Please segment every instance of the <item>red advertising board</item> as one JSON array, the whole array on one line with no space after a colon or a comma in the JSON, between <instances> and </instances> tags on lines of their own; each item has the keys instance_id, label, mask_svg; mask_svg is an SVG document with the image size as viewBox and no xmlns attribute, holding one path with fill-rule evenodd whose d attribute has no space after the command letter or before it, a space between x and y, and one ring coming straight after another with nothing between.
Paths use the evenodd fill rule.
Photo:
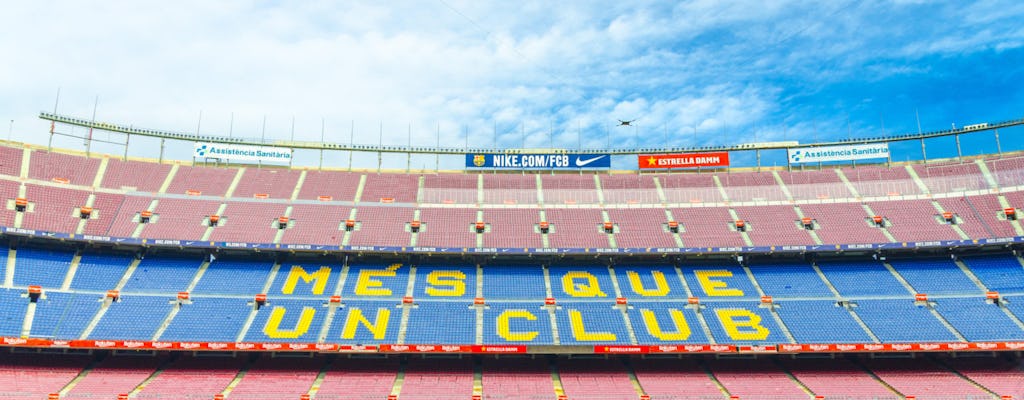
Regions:
<instances>
[{"instance_id":1,"label":"red advertising board","mask_svg":"<svg viewBox=\"0 0 1024 400\"><path fill-rule=\"evenodd\" d=\"M709 167L725 167L729 166L729 152L712 152L708 153L666 154L638 155L638 167L641 169L665 169L686 168Z\"/></svg>"}]
</instances>

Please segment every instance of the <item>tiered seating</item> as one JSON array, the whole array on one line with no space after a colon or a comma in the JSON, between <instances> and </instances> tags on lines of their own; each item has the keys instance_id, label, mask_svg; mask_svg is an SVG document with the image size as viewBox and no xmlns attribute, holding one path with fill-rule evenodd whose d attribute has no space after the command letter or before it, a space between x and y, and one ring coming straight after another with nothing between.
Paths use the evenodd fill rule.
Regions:
<instances>
[{"instance_id":1,"label":"tiered seating","mask_svg":"<svg viewBox=\"0 0 1024 400\"><path fill-rule=\"evenodd\" d=\"M892 226L887 227L888 231L894 236L897 241L905 241L909 242L918 241L954 240L960 239L956 232L948 225L939 222L937 215L939 214L929 200L906 200L902 201L889 201L868 203L876 214L887 218L892 222Z\"/></svg>"},{"instance_id":2,"label":"tiered seating","mask_svg":"<svg viewBox=\"0 0 1024 400\"><path fill-rule=\"evenodd\" d=\"M977 196L938 199L939 204L948 212L952 212L958 216L961 221L958 226L973 239L1007 237L1016 236L1013 227L1008 221L998 219L997 215L1003 208L1000 204L996 195L983 195Z\"/></svg>"},{"instance_id":3,"label":"tiered seating","mask_svg":"<svg viewBox=\"0 0 1024 400\"><path fill-rule=\"evenodd\" d=\"M249 167L245 172L234 192L232 197L241 198L251 198L264 195L273 199L290 199L302 171L276 168L253 168Z\"/></svg>"},{"instance_id":4,"label":"tiered seating","mask_svg":"<svg viewBox=\"0 0 1024 400\"><path fill-rule=\"evenodd\" d=\"M348 219L351 208L346 206L335 206L315 204L294 204L290 219L295 223L294 227L285 230L281 240L281 244L340 245L344 234L344 221Z\"/></svg>"},{"instance_id":5,"label":"tiered seating","mask_svg":"<svg viewBox=\"0 0 1024 400\"><path fill-rule=\"evenodd\" d=\"M26 197L28 201L35 203L34 211L24 213L23 228L66 233L74 233L81 219L75 215L78 208L85 205L88 197L88 192L57 187L41 186L26 184Z\"/></svg>"},{"instance_id":6,"label":"tiered seating","mask_svg":"<svg viewBox=\"0 0 1024 400\"><path fill-rule=\"evenodd\" d=\"M269 260L233 260L221 258L211 262L200 280L192 292L196 294L230 294L249 295L260 293L271 272L274 262Z\"/></svg>"},{"instance_id":7,"label":"tiered seating","mask_svg":"<svg viewBox=\"0 0 1024 400\"><path fill-rule=\"evenodd\" d=\"M138 221L135 217L140 213L144 211L154 211L148 209L154 198L149 197L135 196L123 196L122 201L116 208L100 210L100 217L107 219L109 228L107 232L99 233L95 233L98 235L107 235L119 237L131 237L136 229L139 225ZM92 224L97 221L90 221L87 225L87 229L91 231L96 225ZM170 212L168 214L173 218L174 213Z\"/></svg>"},{"instance_id":8,"label":"tiered seating","mask_svg":"<svg viewBox=\"0 0 1024 400\"><path fill-rule=\"evenodd\" d=\"M554 343L550 319L547 311L541 309L542 301L528 302L520 301L516 302L495 300L487 300L487 307L484 311L484 343L503 343L539 345L550 345ZM509 331L514 332L524 333L531 332L537 333L532 340L518 342L499 336L496 321L499 315L508 310L533 314L533 318L509 318ZM559 334L565 337L571 337L571 331Z\"/></svg>"},{"instance_id":9,"label":"tiered seating","mask_svg":"<svg viewBox=\"0 0 1024 400\"><path fill-rule=\"evenodd\" d=\"M792 172L786 171L777 171L778 174L795 200L842 199L853 197L849 190L839 177L835 170L829 169L819 170L797 171Z\"/></svg>"},{"instance_id":10,"label":"tiered seating","mask_svg":"<svg viewBox=\"0 0 1024 400\"><path fill-rule=\"evenodd\" d=\"M399 333L398 324L400 320L401 311L395 307L401 302L395 298L394 300L373 300L369 301L355 300L343 300L344 308L339 309L328 331L329 342L358 345L372 343L396 343ZM359 309L363 317L372 323L376 321L379 314L383 321L387 320L387 325L381 336L377 336L368 329L361 327L357 328L351 339L342 337L344 326L347 316L355 311L355 309ZM388 318L384 318L385 313L381 309L390 311Z\"/></svg>"},{"instance_id":11,"label":"tiered seating","mask_svg":"<svg viewBox=\"0 0 1024 400\"><path fill-rule=\"evenodd\" d=\"M753 275L765 294L778 298L832 298L833 294L809 264L758 263L750 268Z\"/></svg>"},{"instance_id":12,"label":"tiered seating","mask_svg":"<svg viewBox=\"0 0 1024 400\"><path fill-rule=\"evenodd\" d=\"M476 247L477 234L472 226L476 221L477 213L475 209L452 208L421 208L420 213L420 221L426 224L426 228L421 228L417 238L417 246L446 247L466 247L471 248Z\"/></svg>"},{"instance_id":13,"label":"tiered seating","mask_svg":"<svg viewBox=\"0 0 1024 400\"><path fill-rule=\"evenodd\" d=\"M66 179L68 183L75 185L92 186L96 174L101 160L97 158L90 158L53 152L39 151L33 151L30 158L29 178L38 179L46 181Z\"/></svg>"},{"instance_id":14,"label":"tiered seating","mask_svg":"<svg viewBox=\"0 0 1024 400\"><path fill-rule=\"evenodd\" d=\"M713 374L731 395L744 399L778 398L795 399L808 397L795 382L791 381L779 367L768 360L721 361L709 359L708 364Z\"/></svg>"},{"instance_id":15,"label":"tiered seating","mask_svg":"<svg viewBox=\"0 0 1024 400\"><path fill-rule=\"evenodd\" d=\"M155 210L149 210L159 215L159 220L153 223L146 224L140 236L147 239L166 239L199 240L209 227L203 223L206 217L217 214L220 203L212 201L169 198L161 198ZM268 220L268 229L270 224Z\"/></svg>"},{"instance_id":16,"label":"tiered seating","mask_svg":"<svg viewBox=\"0 0 1024 400\"><path fill-rule=\"evenodd\" d=\"M31 337L63 339L77 339L88 325L102 304L100 295L92 294L70 294L51 291L46 293L46 298L38 302L34 319L30 334Z\"/></svg>"},{"instance_id":17,"label":"tiered seating","mask_svg":"<svg viewBox=\"0 0 1024 400\"><path fill-rule=\"evenodd\" d=\"M567 210L563 209L547 209L545 213L547 221L555 227L548 235L550 247L561 248L606 248L610 246L607 236L603 231L602 223L604 222L600 210L590 209Z\"/></svg>"},{"instance_id":18,"label":"tiered seating","mask_svg":"<svg viewBox=\"0 0 1024 400\"><path fill-rule=\"evenodd\" d=\"M795 301L781 301L776 311L798 343L869 343L873 340L859 325L845 308L837 306L835 301Z\"/></svg>"},{"instance_id":19,"label":"tiered seating","mask_svg":"<svg viewBox=\"0 0 1024 400\"><path fill-rule=\"evenodd\" d=\"M910 300L910 295L905 287L901 285L881 263L875 262L860 262L829 260L824 260L818 263L821 270L826 277L843 297L883 296L898 297L905 296Z\"/></svg>"},{"instance_id":20,"label":"tiered seating","mask_svg":"<svg viewBox=\"0 0 1024 400\"><path fill-rule=\"evenodd\" d=\"M326 313L324 309L322 300L301 300L279 296L272 297L268 296L267 305L258 310L251 326L244 336L243 341L254 342L293 342L312 343L317 341L320 327L323 323ZM277 309L285 310L278 327L279 331L294 332L290 334L283 334L279 337L272 337L268 331L270 318ZM311 308L316 311L309 325L305 327L300 326L299 322L306 308Z\"/></svg>"},{"instance_id":21,"label":"tiered seating","mask_svg":"<svg viewBox=\"0 0 1024 400\"><path fill-rule=\"evenodd\" d=\"M400 398L404 400L440 400L469 397L473 388L473 367L470 359L452 360L437 360L409 359L401 391Z\"/></svg>"},{"instance_id":22,"label":"tiered seating","mask_svg":"<svg viewBox=\"0 0 1024 400\"><path fill-rule=\"evenodd\" d=\"M496 299L520 299L541 300L547 297L545 293L545 284L541 269L537 266L515 265L488 265L483 268L483 292L485 298Z\"/></svg>"},{"instance_id":23,"label":"tiered seating","mask_svg":"<svg viewBox=\"0 0 1024 400\"><path fill-rule=\"evenodd\" d=\"M964 257L962 260L971 270L978 279L984 284L987 289L1004 292L1020 291L1024 291L1024 268L1016 257L1009 255L990 255L986 256L980 256Z\"/></svg>"},{"instance_id":24,"label":"tiered seating","mask_svg":"<svg viewBox=\"0 0 1024 400\"><path fill-rule=\"evenodd\" d=\"M25 247L17 250L17 257L15 266L14 283L20 286L39 285L45 288L59 288L62 284L74 253L65 251L44 250L29 247Z\"/></svg>"},{"instance_id":25,"label":"tiered seating","mask_svg":"<svg viewBox=\"0 0 1024 400\"><path fill-rule=\"evenodd\" d=\"M122 290L126 292L167 293L175 293L185 290L192 280L202 261L195 258L167 256L149 256L142 260L131 276Z\"/></svg>"},{"instance_id":26,"label":"tiered seating","mask_svg":"<svg viewBox=\"0 0 1024 400\"><path fill-rule=\"evenodd\" d=\"M420 302L414 312L410 313L406 337L406 343L415 344L472 344L476 342L475 337L476 318L475 310L470 308L471 300L460 303Z\"/></svg>"},{"instance_id":27,"label":"tiered seating","mask_svg":"<svg viewBox=\"0 0 1024 400\"><path fill-rule=\"evenodd\" d=\"M308 392L322 367L322 361L308 358L277 357L263 356L253 363L244 377L230 393L230 399L265 399L269 398L286 399L299 398L300 395Z\"/></svg>"},{"instance_id":28,"label":"tiered seating","mask_svg":"<svg viewBox=\"0 0 1024 400\"><path fill-rule=\"evenodd\" d=\"M932 315L929 309L916 306L910 298L903 300L857 300L856 312L872 332L883 342L893 343L908 342L953 342L958 340L939 320Z\"/></svg>"},{"instance_id":29,"label":"tiered seating","mask_svg":"<svg viewBox=\"0 0 1024 400\"><path fill-rule=\"evenodd\" d=\"M930 295L941 294L962 294L980 296L984 295L980 290L957 266L954 262L947 258L916 258L908 259L890 260L890 265L919 293L925 293Z\"/></svg>"},{"instance_id":30,"label":"tiered seating","mask_svg":"<svg viewBox=\"0 0 1024 400\"><path fill-rule=\"evenodd\" d=\"M299 194L298 199L307 200L317 200L322 196L327 196L334 201L344 201L349 202L353 201L362 175L357 173L332 171L308 171Z\"/></svg>"},{"instance_id":31,"label":"tiered seating","mask_svg":"<svg viewBox=\"0 0 1024 400\"><path fill-rule=\"evenodd\" d=\"M3 383L0 387L0 398L20 400L30 400L45 399L48 394L57 392L78 375L90 361L89 357L72 355L62 355L58 357L48 357L35 354L10 354L5 351L0 356L0 379Z\"/></svg>"},{"instance_id":32,"label":"tiered seating","mask_svg":"<svg viewBox=\"0 0 1024 400\"><path fill-rule=\"evenodd\" d=\"M94 217L89 219L86 224L83 233L89 235L107 235L115 219L119 216L119 212L125 200L125 196L117 194L100 193L98 191L95 195L95 200L92 206Z\"/></svg>"},{"instance_id":33,"label":"tiered seating","mask_svg":"<svg viewBox=\"0 0 1024 400\"><path fill-rule=\"evenodd\" d=\"M166 192L170 194L185 194L189 191L195 191L204 196L224 196L234 179L238 171L236 168L222 168L191 166L181 165L177 171L174 178Z\"/></svg>"},{"instance_id":34,"label":"tiered seating","mask_svg":"<svg viewBox=\"0 0 1024 400\"><path fill-rule=\"evenodd\" d=\"M12 201L18 197L18 195L20 184L16 182L4 180L0 180L0 225L10 227L14 226L16 212L13 208L9 209L6 206L9 201ZM5 149L5 147L0 146L0 149Z\"/></svg>"},{"instance_id":35,"label":"tiered seating","mask_svg":"<svg viewBox=\"0 0 1024 400\"><path fill-rule=\"evenodd\" d=\"M988 189L989 185L975 162L962 163L920 164L912 166L918 176L925 184L932 193L945 193Z\"/></svg>"},{"instance_id":36,"label":"tiered seating","mask_svg":"<svg viewBox=\"0 0 1024 400\"><path fill-rule=\"evenodd\" d=\"M29 301L26 297L22 297L23 291L19 290L4 289L0 289L0 336L11 337L17 337L21 335L22 324Z\"/></svg>"},{"instance_id":37,"label":"tiered seating","mask_svg":"<svg viewBox=\"0 0 1024 400\"><path fill-rule=\"evenodd\" d=\"M484 204L538 204L536 175L487 174L483 174L484 180Z\"/></svg>"},{"instance_id":38,"label":"tiered seating","mask_svg":"<svg viewBox=\"0 0 1024 400\"><path fill-rule=\"evenodd\" d=\"M394 360L376 359L360 359L340 359L335 361L328 370L316 394L316 398L323 400L374 399L385 397L391 392L399 366Z\"/></svg>"},{"instance_id":39,"label":"tiered seating","mask_svg":"<svg viewBox=\"0 0 1024 400\"><path fill-rule=\"evenodd\" d=\"M351 235L349 245L390 246L409 246L411 234L405 229L405 224L413 220L413 209L402 207L389 207L361 206L357 209L356 221L360 221L360 228Z\"/></svg>"},{"instance_id":40,"label":"tiered seating","mask_svg":"<svg viewBox=\"0 0 1024 400\"><path fill-rule=\"evenodd\" d=\"M725 207L707 207L705 208L686 208L672 209L673 216L683 227L679 233L686 247L722 247L745 246L745 243L740 233L729 228L734 221Z\"/></svg>"},{"instance_id":41,"label":"tiered seating","mask_svg":"<svg viewBox=\"0 0 1024 400\"><path fill-rule=\"evenodd\" d=\"M534 227L541 221L537 209L483 209L484 220L491 225L491 231L484 235L484 247L497 247L514 248L518 247L533 248L542 248L542 236Z\"/></svg>"},{"instance_id":42,"label":"tiered seating","mask_svg":"<svg viewBox=\"0 0 1024 400\"><path fill-rule=\"evenodd\" d=\"M985 160L991 174L996 180L999 186L1003 188L1008 187L1019 186L1024 180L1024 157L1020 156L1014 157Z\"/></svg>"},{"instance_id":43,"label":"tiered seating","mask_svg":"<svg viewBox=\"0 0 1024 400\"><path fill-rule=\"evenodd\" d=\"M636 376L645 393L653 399L674 399L697 398L719 399L724 397L723 393L711 379L706 371L692 359L648 359L644 360L635 360L631 363Z\"/></svg>"},{"instance_id":44,"label":"tiered seating","mask_svg":"<svg viewBox=\"0 0 1024 400\"><path fill-rule=\"evenodd\" d=\"M269 243L273 241L278 231L278 218L283 215L287 207L286 204L280 203L261 202L230 202L225 209L222 218L222 223L214 228L210 240L215 241L238 242Z\"/></svg>"},{"instance_id":45,"label":"tiered seating","mask_svg":"<svg viewBox=\"0 0 1024 400\"><path fill-rule=\"evenodd\" d=\"M690 308L686 308L686 303L677 301L669 302L659 300L641 299L634 301L630 299L631 308L627 310L638 344L647 345L659 345L665 343L665 339L655 337L651 330L652 326L648 326L642 312L649 311L653 314L662 335L683 333L688 326L690 335L685 339L678 339L670 340L674 343L684 343L703 344L711 342L699 324L697 314ZM682 313L685 319L685 326L677 326L670 317L670 310L678 311ZM704 314L709 323L716 323L712 314Z\"/></svg>"},{"instance_id":46,"label":"tiered seating","mask_svg":"<svg viewBox=\"0 0 1024 400\"><path fill-rule=\"evenodd\" d=\"M23 149L4 146L0 146L0 174L8 176L18 176L20 175L23 153Z\"/></svg>"},{"instance_id":47,"label":"tiered seating","mask_svg":"<svg viewBox=\"0 0 1024 400\"><path fill-rule=\"evenodd\" d=\"M551 377L551 372L546 359L533 359L504 358L500 359L483 359L482 374L483 397L487 399L509 399L513 398L532 399L551 399L554 395L554 387Z\"/></svg>"},{"instance_id":48,"label":"tiered seating","mask_svg":"<svg viewBox=\"0 0 1024 400\"><path fill-rule=\"evenodd\" d=\"M655 183L652 177L648 175L599 175L601 181L603 197L606 204L658 204L662 203L657 193Z\"/></svg>"},{"instance_id":49,"label":"tiered seating","mask_svg":"<svg viewBox=\"0 0 1024 400\"><path fill-rule=\"evenodd\" d=\"M732 174L718 174L718 177L730 201L734 202L749 201L757 201L788 200L781 188L776 181L773 174L769 172L750 172L752 173Z\"/></svg>"},{"instance_id":50,"label":"tiered seating","mask_svg":"<svg viewBox=\"0 0 1024 400\"><path fill-rule=\"evenodd\" d=\"M901 398L872 377L855 364L843 358L833 359L781 359L783 365L788 370L802 383L816 395L825 396L826 399L856 398L886 400L895 400Z\"/></svg>"},{"instance_id":51,"label":"tiered seating","mask_svg":"<svg viewBox=\"0 0 1024 400\"><path fill-rule=\"evenodd\" d=\"M708 174L668 174L655 176L660 181L667 203L706 203L719 202L723 201L721 192L714 180L714 175Z\"/></svg>"},{"instance_id":52,"label":"tiered seating","mask_svg":"<svg viewBox=\"0 0 1024 400\"><path fill-rule=\"evenodd\" d=\"M188 399L208 399L224 390L237 374L245 360L241 357L184 356L184 354L164 369L139 392L134 398L139 399L165 399L169 398Z\"/></svg>"},{"instance_id":53,"label":"tiered seating","mask_svg":"<svg viewBox=\"0 0 1024 400\"><path fill-rule=\"evenodd\" d=\"M246 299L234 298L221 298L193 296L190 304L182 304L180 310L159 339L169 341L184 341L201 340L215 342L234 342L243 327L246 318L252 309Z\"/></svg>"},{"instance_id":54,"label":"tiered seating","mask_svg":"<svg viewBox=\"0 0 1024 400\"><path fill-rule=\"evenodd\" d=\"M755 245L765 246L778 245L811 245L815 244L808 231L798 226L799 218L792 206L757 206L753 207L736 207L735 211L740 218L748 223L747 230L748 234Z\"/></svg>"},{"instance_id":55,"label":"tiered seating","mask_svg":"<svg viewBox=\"0 0 1024 400\"><path fill-rule=\"evenodd\" d=\"M596 360L576 359L560 360L557 364L560 378L565 394L571 398L585 399L602 398L633 399L638 397L626 370L620 364L612 362L593 362Z\"/></svg>"},{"instance_id":56,"label":"tiered seating","mask_svg":"<svg viewBox=\"0 0 1024 400\"><path fill-rule=\"evenodd\" d=\"M843 173L857 191L861 197L885 197L903 195L919 194L920 190L904 167L895 166L890 168L878 166L859 167L843 169Z\"/></svg>"},{"instance_id":57,"label":"tiered seating","mask_svg":"<svg viewBox=\"0 0 1024 400\"><path fill-rule=\"evenodd\" d=\"M170 310L172 298L167 296L122 295L118 301L111 304L96 327L89 336L90 339L150 339L162 323Z\"/></svg>"},{"instance_id":58,"label":"tiered seating","mask_svg":"<svg viewBox=\"0 0 1024 400\"><path fill-rule=\"evenodd\" d=\"M804 204L799 206L805 216L815 219L821 228L814 230L824 244L854 244L885 243L889 241L879 228L870 226L868 221L869 215L865 212L860 203L835 203L833 204Z\"/></svg>"},{"instance_id":59,"label":"tiered seating","mask_svg":"<svg viewBox=\"0 0 1024 400\"><path fill-rule=\"evenodd\" d=\"M151 162L129 161L123 161L117 158L109 158L100 187L116 189L145 192L157 192L162 185L171 169L171 165Z\"/></svg>"},{"instance_id":60,"label":"tiered seating","mask_svg":"<svg viewBox=\"0 0 1024 400\"><path fill-rule=\"evenodd\" d=\"M677 247L676 242L664 224L667 223L664 208L643 209L607 209L609 219L618 226L618 231L615 236L617 246L627 248L672 247Z\"/></svg>"},{"instance_id":61,"label":"tiered seating","mask_svg":"<svg viewBox=\"0 0 1024 400\"><path fill-rule=\"evenodd\" d=\"M394 203L416 203L419 184L419 176L412 175L392 174L378 174L366 174L366 180L361 197L360 202L365 203L387 202L389 198Z\"/></svg>"},{"instance_id":62,"label":"tiered seating","mask_svg":"<svg viewBox=\"0 0 1024 400\"><path fill-rule=\"evenodd\" d=\"M112 357L107 358L94 368L65 395L60 398L73 400L92 399L105 399L116 398L118 394L128 393L134 389L155 371L162 362L161 358L144 356L136 357Z\"/></svg>"},{"instance_id":63,"label":"tiered seating","mask_svg":"<svg viewBox=\"0 0 1024 400\"><path fill-rule=\"evenodd\" d=\"M560 302L561 308L555 311L561 345L611 344L630 344L630 338L621 311L613 308L614 301L610 299L606 302L576 302L568 301ZM580 319L578 325L571 317L577 313Z\"/></svg>"},{"instance_id":64,"label":"tiered seating","mask_svg":"<svg viewBox=\"0 0 1024 400\"><path fill-rule=\"evenodd\" d=\"M948 298L938 299L936 308L943 317L961 334L969 341L975 342L986 341L1017 341L1024 340L1024 332L1004 312L998 305L988 303L980 296L972 298Z\"/></svg>"},{"instance_id":65,"label":"tiered seating","mask_svg":"<svg viewBox=\"0 0 1024 400\"><path fill-rule=\"evenodd\" d=\"M474 174L460 174L442 173L444 174L425 175L422 194L422 202L426 203L443 204L476 204L478 195L478 175Z\"/></svg>"},{"instance_id":66,"label":"tiered seating","mask_svg":"<svg viewBox=\"0 0 1024 400\"><path fill-rule=\"evenodd\" d=\"M1024 394L1024 373L1018 361L1001 357L984 357L980 358L959 358L943 360L943 362L968 378L999 395L1010 395L1016 398Z\"/></svg>"},{"instance_id":67,"label":"tiered seating","mask_svg":"<svg viewBox=\"0 0 1024 400\"><path fill-rule=\"evenodd\" d=\"M938 365L926 359L918 358L914 359L883 359L865 360L864 362L877 376L902 394L924 400L930 399L963 398L985 398L990 396L986 392Z\"/></svg>"},{"instance_id":68,"label":"tiered seating","mask_svg":"<svg viewBox=\"0 0 1024 400\"><path fill-rule=\"evenodd\" d=\"M544 203L549 205L572 204L599 204L597 194L596 187L593 175L541 175Z\"/></svg>"}]
</instances>

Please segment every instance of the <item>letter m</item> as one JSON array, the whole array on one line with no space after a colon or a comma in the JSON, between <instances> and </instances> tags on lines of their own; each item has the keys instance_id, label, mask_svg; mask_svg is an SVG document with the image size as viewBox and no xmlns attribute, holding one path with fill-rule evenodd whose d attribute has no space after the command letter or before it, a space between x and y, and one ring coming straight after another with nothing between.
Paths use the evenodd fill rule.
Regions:
<instances>
[{"instance_id":1,"label":"letter m","mask_svg":"<svg viewBox=\"0 0 1024 400\"><path fill-rule=\"evenodd\" d=\"M323 266L313 274L307 273L300 265L294 265L290 270L282 290L282 294L293 294L295 287L300 279L306 284L313 283L312 294L319 295L323 294L330 277L331 267Z\"/></svg>"}]
</instances>

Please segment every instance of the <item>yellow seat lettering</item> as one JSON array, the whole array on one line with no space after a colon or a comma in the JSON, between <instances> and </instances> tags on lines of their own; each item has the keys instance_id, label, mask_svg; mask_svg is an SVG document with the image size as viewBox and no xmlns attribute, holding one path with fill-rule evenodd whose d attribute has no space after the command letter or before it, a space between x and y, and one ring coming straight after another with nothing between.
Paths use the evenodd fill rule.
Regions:
<instances>
[{"instance_id":1,"label":"yellow seat lettering","mask_svg":"<svg viewBox=\"0 0 1024 400\"><path fill-rule=\"evenodd\" d=\"M733 273L728 270L695 270L694 272L700 285L705 293L709 296L726 296L739 297L745 295L740 289L732 288L728 288L726 281L711 279L714 278L725 278L732 277Z\"/></svg>"},{"instance_id":2,"label":"yellow seat lettering","mask_svg":"<svg viewBox=\"0 0 1024 400\"><path fill-rule=\"evenodd\" d=\"M317 311L311 307L304 307L296 324L292 329L286 330L281 330L280 325L286 313L285 307L274 307L269 318L264 326L263 332L270 338L281 339L296 339L307 333Z\"/></svg>"},{"instance_id":3,"label":"yellow seat lettering","mask_svg":"<svg viewBox=\"0 0 1024 400\"><path fill-rule=\"evenodd\" d=\"M301 266L295 265L291 267L282 290L282 294L293 294L298 281L301 280L307 284L314 282L312 292L315 296L323 294L330 276L331 268L323 265L320 269L313 273L309 273Z\"/></svg>"},{"instance_id":4,"label":"yellow seat lettering","mask_svg":"<svg viewBox=\"0 0 1024 400\"><path fill-rule=\"evenodd\" d=\"M430 285L424 290L429 296L444 297L457 297L465 294L465 283L466 275L464 272L456 270L437 270L428 274L425 281Z\"/></svg>"},{"instance_id":5,"label":"yellow seat lettering","mask_svg":"<svg viewBox=\"0 0 1024 400\"><path fill-rule=\"evenodd\" d=\"M578 310L568 310L573 335L576 341L597 341L612 342L617 340L617 336L611 332L587 332L583 320L581 312Z\"/></svg>"},{"instance_id":6,"label":"yellow seat lettering","mask_svg":"<svg viewBox=\"0 0 1024 400\"><path fill-rule=\"evenodd\" d=\"M770 333L768 329L761 325L762 318L751 311L742 309L718 309L716 314L728 336L734 340L740 340L753 341L766 339Z\"/></svg>"},{"instance_id":7,"label":"yellow seat lettering","mask_svg":"<svg viewBox=\"0 0 1024 400\"><path fill-rule=\"evenodd\" d=\"M562 282L563 291L567 294L574 297L606 297L607 295L601 291L598 282L597 277L588 272L582 271L571 271L562 276Z\"/></svg>"},{"instance_id":8,"label":"yellow seat lettering","mask_svg":"<svg viewBox=\"0 0 1024 400\"><path fill-rule=\"evenodd\" d=\"M648 333L652 336L663 341L683 341L688 339L691 334L691 330L682 311L675 309L668 309L670 319L675 327L675 331L673 332L663 330L658 322L654 312L652 310L642 309L641 314Z\"/></svg>"},{"instance_id":9,"label":"yellow seat lettering","mask_svg":"<svg viewBox=\"0 0 1024 400\"><path fill-rule=\"evenodd\" d=\"M514 318L525 319L529 321L533 321L537 320L537 316L527 310L517 309L510 309L502 312L496 319L497 335L508 341L532 341L540 333L535 331L525 332L512 332L510 326L510 320Z\"/></svg>"},{"instance_id":10,"label":"yellow seat lettering","mask_svg":"<svg viewBox=\"0 0 1024 400\"><path fill-rule=\"evenodd\" d=\"M373 335L374 340L383 340L385 337L391 310L384 308L378 308L376 314L374 321L371 323L364 315L361 309L353 307L349 309L345 319L341 336L342 339L354 339L357 329L362 326L369 330Z\"/></svg>"},{"instance_id":11,"label":"yellow seat lettering","mask_svg":"<svg viewBox=\"0 0 1024 400\"><path fill-rule=\"evenodd\" d=\"M639 274L635 271L627 271L628 280L634 293L644 297L661 297L665 296L669 293L670 289L664 274L660 271L652 271L652 275L656 288L650 289L645 288Z\"/></svg>"},{"instance_id":12,"label":"yellow seat lettering","mask_svg":"<svg viewBox=\"0 0 1024 400\"><path fill-rule=\"evenodd\" d=\"M396 272L401 266L401 264L393 264L385 269L364 269L359 272L354 290L354 294L362 296L373 296L384 297L392 295L392 290L383 287L383 281L375 278L396 277Z\"/></svg>"}]
</instances>

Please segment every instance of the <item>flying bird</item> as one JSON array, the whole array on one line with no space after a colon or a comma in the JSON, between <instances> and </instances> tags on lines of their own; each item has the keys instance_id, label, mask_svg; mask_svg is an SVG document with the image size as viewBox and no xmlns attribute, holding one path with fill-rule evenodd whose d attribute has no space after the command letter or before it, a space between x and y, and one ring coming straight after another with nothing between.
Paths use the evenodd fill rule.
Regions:
<instances>
[{"instance_id":1,"label":"flying bird","mask_svg":"<svg viewBox=\"0 0 1024 400\"><path fill-rule=\"evenodd\" d=\"M636 119L632 120L621 120L621 119L617 121L619 121L619 125L617 126L632 126L631 124L636 121Z\"/></svg>"}]
</instances>

